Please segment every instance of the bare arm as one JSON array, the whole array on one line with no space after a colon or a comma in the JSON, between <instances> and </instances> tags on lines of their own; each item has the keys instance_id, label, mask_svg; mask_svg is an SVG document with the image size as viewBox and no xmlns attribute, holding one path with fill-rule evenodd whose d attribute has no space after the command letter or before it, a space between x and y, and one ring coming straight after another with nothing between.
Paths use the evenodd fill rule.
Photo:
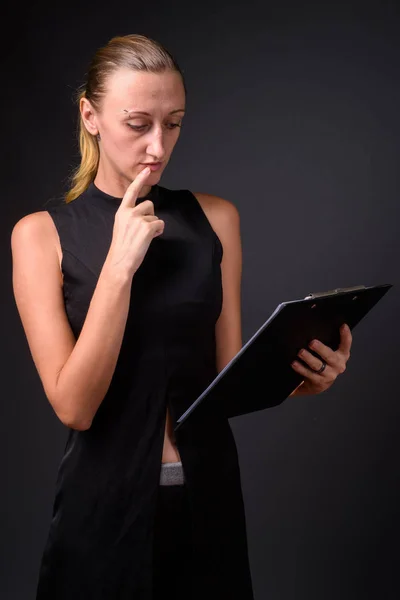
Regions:
<instances>
[{"instance_id":1,"label":"bare arm","mask_svg":"<svg viewBox=\"0 0 400 600\"><path fill-rule=\"evenodd\" d=\"M81 430L87 429L110 384L122 342L128 312L130 295L130 279L111 267L106 260L100 274L80 336L76 342L65 312L60 271L54 237L57 233L49 215L44 211L23 217L14 227L11 238L13 265L13 285L15 299L33 359L40 376L46 395L59 419L67 426ZM49 235L50 227L54 228L53 235Z\"/></svg>"},{"instance_id":2,"label":"bare arm","mask_svg":"<svg viewBox=\"0 0 400 600\"><path fill-rule=\"evenodd\" d=\"M11 240L13 263L13 286L15 298L32 356L40 376L47 397L60 420L69 427L80 430L88 429L109 387L116 365L121 346L129 308L132 278L139 267L153 238L163 232L164 223L155 216L153 203L147 200L135 207L135 203L145 177L143 170L129 187L116 214L111 245L98 279L80 335L76 341L70 327L65 310L62 289L62 283L56 246L57 232L50 215L45 211L28 215L16 223L12 232Z\"/></svg>"},{"instance_id":3,"label":"bare arm","mask_svg":"<svg viewBox=\"0 0 400 600\"><path fill-rule=\"evenodd\" d=\"M223 246L223 254L221 265L223 296L223 303L220 315L216 324L216 341L217 369L219 373L239 351L242 346L241 299L242 253L240 229L240 219L238 210L233 203L225 199L212 195L196 193L195 195L201 205Z\"/></svg>"},{"instance_id":4,"label":"bare arm","mask_svg":"<svg viewBox=\"0 0 400 600\"><path fill-rule=\"evenodd\" d=\"M223 256L221 264L223 293L223 304L220 316L216 324L216 337L217 371L221 371L239 351L242 347L241 314L241 288L242 266L242 249L240 229L240 217L237 208L230 202L220 197L198 193L195 194L218 236L223 246ZM289 396L302 395L301 385Z\"/></svg>"}]
</instances>

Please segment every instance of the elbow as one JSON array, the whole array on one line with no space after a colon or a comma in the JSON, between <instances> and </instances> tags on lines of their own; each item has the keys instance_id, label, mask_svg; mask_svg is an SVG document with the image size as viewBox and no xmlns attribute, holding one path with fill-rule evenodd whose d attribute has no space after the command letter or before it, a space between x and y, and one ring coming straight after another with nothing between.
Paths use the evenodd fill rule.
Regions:
<instances>
[{"instance_id":1,"label":"elbow","mask_svg":"<svg viewBox=\"0 0 400 600\"><path fill-rule=\"evenodd\" d=\"M81 415L79 415L57 411L56 410L56 414L58 418L62 423L62 424L71 429L79 431L85 431L90 428L92 423L92 419L89 420Z\"/></svg>"},{"instance_id":2,"label":"elbow","mask_svg":"<svg viewBox=\"0 0 400 600\"><path fill-rule=\"evenodd\" d=\"M63 425L71 429L79 431L87 431L91 426L92 422L92 418L89 419L87 415L84 415L77 410L69 409L66 408L66 403L60 398L60 394L55 394L51 401L48 395L48 397L51 404L56 415Z\"/></svg>"},{"instance_id":3,"label":"elbow","mask_svg":"<svg viewBox=\"0 0 400 600\"><path fill-rule=\"evenodd\" d=\"M80 421L76 419L64 419L65 420L62 420L63 424L69 428L72 429L79 431L86 431L86 430L90 429L92 422L84 421Z\"/></svg>"},{"instance_id":4,"label":"elbow","mask_svg":"<svg viewBox=\"0 0 400 600\"><path fill-rule=\"evenodd\" d=\"M75 418L66 418L65 416L62 418L58 416L60 420L66 427L79 431L84 431L88 430L91 426L92 422L85 421L81 419L82 420L79 420Z\"/></svg>"}]
</instances>

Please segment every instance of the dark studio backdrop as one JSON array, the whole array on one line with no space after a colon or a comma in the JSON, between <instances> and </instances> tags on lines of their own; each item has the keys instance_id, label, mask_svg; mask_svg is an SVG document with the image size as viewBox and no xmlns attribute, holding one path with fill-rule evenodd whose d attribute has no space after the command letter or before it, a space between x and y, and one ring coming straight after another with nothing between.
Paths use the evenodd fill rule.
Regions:
<instances>
[{"instance_id":1,"label":"dark studio backdrop","mask_svg":"<svg viewBox=\"0 0 400 600\"><path fill-rule=\"evenodd\" d=\"M280 407L236 418L231 423L238 444L246 509L251 566L256 600L313 600L394 599L399 597L400 415L399 400L400 180L398 162L400 147L399 18L395 3L355 4L216 3L205 4L139 3L101 5L87 2L77 6L15 8L2 25L7 47L2 54L3 95L1 260L2 266L2 356L0 540L0 595L3 600L33 600L41 555L50 522L55 481L67 434L48 403L29 352L12 294L10 237L13 224L25 214L44 209L44 202L65 192L67 176L77 160L75 128L77 111L72 98L94 50L116 34L140 33L161 41L174 54L185 73L188 90L187 112L179 141L160 185L216 194L234 202L241 213L243 252L243 337L246 342L280 302L336 287L390 283L395 286L355 330L352 352L347 371L322 395L287 399Z\"/></svg>"}]
</instances>

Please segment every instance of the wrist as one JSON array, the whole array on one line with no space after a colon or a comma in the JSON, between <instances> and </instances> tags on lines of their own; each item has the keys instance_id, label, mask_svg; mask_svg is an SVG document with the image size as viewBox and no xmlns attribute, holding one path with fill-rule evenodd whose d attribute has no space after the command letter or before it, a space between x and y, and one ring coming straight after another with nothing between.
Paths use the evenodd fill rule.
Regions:
<instances>
[{"instance_id":1,"label":"wrist","mask_svg":"<svg viewBox=\"0 0 400 600\"><path fill-rule=\"evenodd\" d=\"M131 286L133 274L129 272L126 268L122 268L114 263L108 258L106 258L101 273L101 277L113 285L123 286Z\"/></svg>"}]
</instances>

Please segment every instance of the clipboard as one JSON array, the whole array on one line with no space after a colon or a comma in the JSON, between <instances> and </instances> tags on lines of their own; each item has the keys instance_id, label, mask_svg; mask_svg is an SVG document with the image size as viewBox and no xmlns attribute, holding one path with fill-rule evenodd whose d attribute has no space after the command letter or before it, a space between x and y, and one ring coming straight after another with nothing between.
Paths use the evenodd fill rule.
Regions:
<instances>
[{"instance_id":1,"label":"clipboard","mask_svg":"<svg viewBox=\"0 0 400 600\"><path fill-rule=\"evenodd\" d=\"M173 431L178 430L196 410L201 404L212 410L213 403L219 403L228 418L261 410L281 404L305 379L290 366L294 359L302 360L296 355L301 348L307 348L312 339L317 339L334 350L339 347L340 339L339 327L346 322L352 331L393 286L391 283L371 286L361 285L308 294L305 298L280 303L271 315L193 403L177 420ZM307 349L317 357L317 352Z\"/></svg>"}]
</instances>

